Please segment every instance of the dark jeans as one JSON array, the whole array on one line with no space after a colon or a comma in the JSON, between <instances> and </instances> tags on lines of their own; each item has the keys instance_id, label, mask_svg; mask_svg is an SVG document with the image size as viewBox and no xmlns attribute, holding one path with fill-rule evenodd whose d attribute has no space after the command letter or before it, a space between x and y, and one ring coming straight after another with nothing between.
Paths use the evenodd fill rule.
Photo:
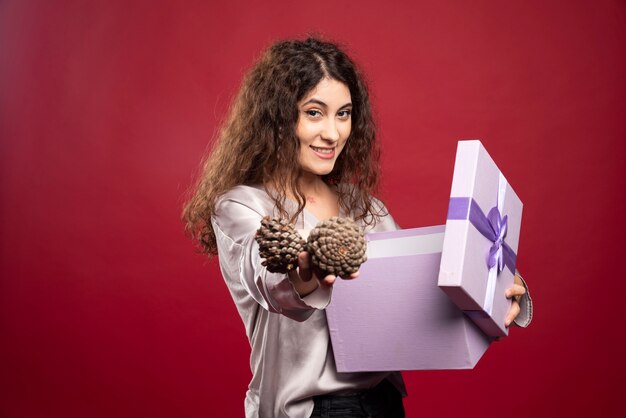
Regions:
<instances>
[{"instance_id":1,"label":"dark jeans","mask_svg":"<svg viewBox=\"0 0 626 418\"><path fill-rule=\"evenodd\" d=\"M348 395L326 395L314 397L314 407L311 418L349 418L358 417L367 418L371 417L384 418L404 418L405 416L401 395L393 385L385 380L374 388L366 391Z\"/></svg>"}]
</instances>

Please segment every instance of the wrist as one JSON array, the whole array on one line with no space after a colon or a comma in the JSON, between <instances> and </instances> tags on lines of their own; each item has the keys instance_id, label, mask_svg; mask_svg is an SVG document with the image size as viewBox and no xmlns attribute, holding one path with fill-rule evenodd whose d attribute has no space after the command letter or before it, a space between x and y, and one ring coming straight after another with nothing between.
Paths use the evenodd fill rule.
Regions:
<instances>
[{"instance_id":1,"label":"wrist","mask_svg":"<svg viewBox=\"0 0 626 418\"><path fill-rule=\"evenodd\" d=\"M300 276L296 270L288 272L288 277L293 286L295 290L301 298L306 296L310 294L314 291L319 287L318 281L314 278L312 278L308 281L304 281Z\"/></svg>"}]
</instances>

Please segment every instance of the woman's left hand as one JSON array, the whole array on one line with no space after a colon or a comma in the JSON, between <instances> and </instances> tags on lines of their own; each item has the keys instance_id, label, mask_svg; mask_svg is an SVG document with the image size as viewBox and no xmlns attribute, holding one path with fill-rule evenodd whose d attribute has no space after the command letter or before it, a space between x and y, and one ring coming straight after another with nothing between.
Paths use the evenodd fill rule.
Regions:
<instances>
[{"instance_id":1,"label":"woman's left hand","mask_svg":"<svg viewBox=\"0 0 626 418\"><path fill-rule=\"evenodd\" d=\"M520 277L516 272L514 279L514 285L510 288L506 290L505 294L507 298L512 299L512 303L509 311L505 320L505 324L507 327L511 325L515 319L519 314L521 309L519 302L521 298L526 292L526 290Z\"/></svg>"}]
</instances>

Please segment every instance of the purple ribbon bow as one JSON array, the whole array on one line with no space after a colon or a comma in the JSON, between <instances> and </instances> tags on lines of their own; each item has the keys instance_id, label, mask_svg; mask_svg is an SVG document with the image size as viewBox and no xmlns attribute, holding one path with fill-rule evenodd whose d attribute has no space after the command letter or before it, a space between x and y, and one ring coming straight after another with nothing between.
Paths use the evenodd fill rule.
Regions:
<instances>
[{"instance_id":1,"label":"purple ribbon bow","mask_svg":"<svg viewBox=\"0 0 626 418\"><path fill-rule=\"evenodd\" d=\"M497 269L498 273L502 271L505 265L513 274L515 271L516 257L515 253L504 240L507 233L507 222L508 216L502 217L497 206L493 207L486 216L473 198L465 197L451 197L447 219L452 220L468 220L479 232L493 243L489 251L487 259L487 264L490 269L497 264Z\"/></svg>"}]
</instances>

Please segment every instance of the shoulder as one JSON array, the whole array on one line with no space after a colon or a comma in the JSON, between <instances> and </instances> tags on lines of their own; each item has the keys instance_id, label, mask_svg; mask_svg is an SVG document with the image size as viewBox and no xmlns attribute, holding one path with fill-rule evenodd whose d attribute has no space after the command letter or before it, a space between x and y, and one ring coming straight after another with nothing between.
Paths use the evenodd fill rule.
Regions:
<instances>
[{"instance_id":1,"label":"shoulder","mask_svg":"<svg viewBox=\"0 0 626 418\"><path fill-rule=\"evenodd\" d=\"M396 223L383 202L378 197L370 196L371 210L371 214L376 215L374 222L368 222L362 221L360 222L366 233L387 231L400 229ZM358 192L356 185L343 183L337 186L340 193L346 196L352 196ZM354 216L355 211L354 208L349 216Z\"/></svg>"},{"instance_id":2,"label":"shoulder","mask_svg":"<svg viewBox=\"0 0 626 418\"><path fill-rule=\"evenodd\" d=\"M377 232L392 231L401 229L389 212L385 206L379 199L373 198L372 203L374 207L374 213L381 214L376 219L374 224L370 225L366 228L366 232Z\"/></svg>"},{"instance_id":3,"label":"shoulder","mask_svg":"<svg viewBox=\"0 0 626 418\"><path fill-rule=\"evenodd\" d=\"M348 197L352 197L359 194L359 190L356 185L349 183L341 183L336 186L338 191L340 195ZM373 196L370 196L370 201L373 206L373 210L377 211L382 211L383 213L387 213L386 207L381 200Z\"/></svg>"},{"instance_id":4,"label":"shoulder","mask_svg":"<svg viewBox=\"0 0 626 418\"><path fill-rule=\"evenodd\" d=\"M272 213L272 202L263 188L243 185L239 185L231 189L218 198L211 221L218 237L219 242L219 236L228 237L229 240L241 244L251 237L260 225L261 219L265 216Z\"/></svg>"},{"instance_id":5,"label":"shoulder","mask_svg":"<svg viewBox=\"0 0 626 418\"><path fill-rule=\"evenodd\" d=\"M261 197L268 196L264 188L260 185L245 185L241 184L243 185L238 185L230 189L219 197L217 201L218 204L224 201L244 201L252 199Z\"/></svg>"},{"instance_id":6,"label":"shoulder","mask_svg":"<svg viewBox=\"0 0 626 418\"><path fill-rule=\"evenodd\" d=\"M228 216L234 210L242 208L246 208L263 216L272 212L273 205L272 200L262 186L238 185L229 190L218 198L216 203L215 212L216 217Z\"/></svg>"}]
</instances>

